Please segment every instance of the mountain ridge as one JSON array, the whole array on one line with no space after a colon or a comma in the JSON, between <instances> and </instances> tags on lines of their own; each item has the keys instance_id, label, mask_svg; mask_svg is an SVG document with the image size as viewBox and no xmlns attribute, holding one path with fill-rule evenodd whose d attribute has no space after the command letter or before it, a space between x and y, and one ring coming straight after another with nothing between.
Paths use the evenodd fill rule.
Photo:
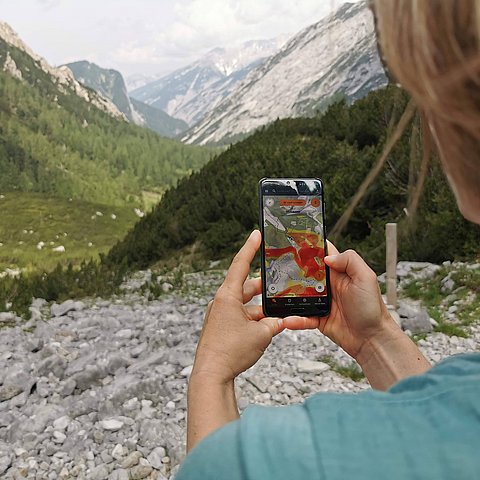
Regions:
<instances>
[{"instance_id":1,"label":"mountain ridge","mask_svg":"<svg viewBox=\"0 0 480 480\"><path fill-rule=\"evenodd\" d=\"M244 43L240 46L228 49L222 48L213 49L196 61L171 73L130 92L133 98L163 110L175 118L182 119L190 126L200 121L209 109L217 104L232 91L235 86L254 68L285 42L285 36L267 40L252 40Z\"/></svg>"},{"instance_id":2,"label":"mountain ridge","mask_svg":"<svg viewBox=\"0 0 480 480\"><path fill-rule=\"evenodd\" d=\"M386 85L387 81L377 50L372 16L366 4L361 2L354 4L344 4L339 9L320 21L306 28L290 39L277 54L271 57L250 73L224 100L200 122L193 126L181 139L187 143L203 144L228 142L231 138L248 133L279 118L294 117L314 114L316 110L324 110L333 99L344 96L350 101L360 98L371 90Z\"/></svg>"},{"instance_id":3,"label":"mountain ridge","mask_svg":"<svg viewBox=\"0 0 480 480\"><path fill-rule=\"evenodd\" d=\"M37 54L27 45L23 41L14 29L8 23L0 21L0 37L9 45L19 49L31 57L43 71L52 77L61 88L65 87L70 89L77 95L113 117L126 119L125 117L110 100L103 97L92 90L86 88L79 82L75 78L72 71L67 67L52 67L44 58Z\"/></svg>"},{"instance_id":4,"label":"mountain ridge","mask_svg":"<svg viewBox=\"0 0 480 480\"><path fill-rule=\"evenodd\" d=\"M82 61L73 62L66 65L73 73L77 81L94 90L104 97L112 101L116 106L126 117L130 122L143 127L149 128L159 134L165 136L172 138L177 136L186 130L189 126L184 122L170 116L164 111L138 101L129 96L125 80L122 74L118 70L104 68L92 62L81 60Z\"/></svg>"},{"instance_id":5,"label":"mountain ridge","mask_svg":"<svg viewBox=\"0 0 480 480\"><path fill-rule=\"evenodd\" d=\"M161 137L153 132L129 123L113 103L76 81L69 68L53 68L43 59L34 53L13 34L13 30L2 25L0 44L0 187L2 193L10 191L36 192L49 195L115 205L143 206L154 193L159 197L182 177L201 167L211 159L213 151L188 147L178 141Z\"/></svg>"}]
</instances>

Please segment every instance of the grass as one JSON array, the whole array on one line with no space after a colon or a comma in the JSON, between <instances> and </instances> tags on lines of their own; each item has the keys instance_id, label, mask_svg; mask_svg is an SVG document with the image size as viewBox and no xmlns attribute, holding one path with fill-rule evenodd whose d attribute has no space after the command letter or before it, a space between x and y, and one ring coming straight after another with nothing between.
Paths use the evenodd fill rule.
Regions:
<instances>
[{"instance_id":1,"label":"grass","mask_svg":"<svg viewBox=\"0 0 480 480\"><path fill-rule=\"evenodd\" d=\"M97 259L100 253L106 253L118 240L122 238L138 219L132 207L114 207L81 201L56 198L34 193L4 192L0 202L0 257L0 272L8 268L19 268L27 271L52 270L59 262L65 264L70 261L77 265L83 260L92 258ZM65 246L65 253L52 251L54 247ZM36 248L40 241L45 243L42 249Z\"/></svg>"},{"instance_id":2,"label":"grass","mask_svg":"<svg viewBox=\"0 0 480 480\"><path fill-rule=\"evenodd\" d=\"M349 378L356 382L363 380L365 376L362 370L354 363L349 364L351 365L345 366L340 366L332 357L328 356L320 357L320 361L325 363L329 365L333 371L344 377Z\"/></svg>"},{"instance_id":3,"label":"grass","mask_svg":"<svg viewBox=\"0 0 480 480\"><path fill-rule=\"evenodd\" d=\"M443 266L432 279L413 280L406 285L403 290L404 295L416 300L420 300L427 309L430 316L436 320L438 324L434 330L450 336L465 337L470 336L466 327L480 320L480 269L472 269L462 265L447 268ZM455 286L451 293L441 292L441 280L448 275L454 282ZM459 306L456 314L457 320L454 324L444 315L453 304Z\"/></svg>"}]
</instances>

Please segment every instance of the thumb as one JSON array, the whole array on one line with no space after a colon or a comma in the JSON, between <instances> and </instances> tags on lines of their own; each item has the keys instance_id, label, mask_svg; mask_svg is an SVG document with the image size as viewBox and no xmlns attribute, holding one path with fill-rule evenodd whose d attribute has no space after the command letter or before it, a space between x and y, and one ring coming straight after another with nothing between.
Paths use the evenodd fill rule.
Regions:
<instances>
[{"instance_id":1,"label":"thumb","mask_svg":"<svg viewBox=\"0 0 480 480\"><path fill-rule=\"evenodd\" d=\"M284 319L282 318L265 317L257 322L267 326L269 331L272 338L276 335L278 334L286 328L284 323Z\"/></svg>"},{"instance_id":2,"label":"thumb","mask_svg":"<svg viewBox=\"0 0 480 480\"><path fill-rule=\"evenodd\" d=\"M363 277L367 271L371 270L359 254L353 250L349 250L337 255L328 255L324 260L327 265L338 273L344 273L353 279Z\"/></svg>"}]
</instances>

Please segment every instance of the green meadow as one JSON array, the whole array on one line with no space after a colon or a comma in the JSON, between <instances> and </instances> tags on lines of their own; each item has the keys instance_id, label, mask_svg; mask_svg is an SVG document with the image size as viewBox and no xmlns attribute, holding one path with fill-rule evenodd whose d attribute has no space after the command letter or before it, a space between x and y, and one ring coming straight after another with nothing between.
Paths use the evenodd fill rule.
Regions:
<instances>
[{"instance_id":1,"label":"green meadow","mask_svg":"<svg viewBox=\"0 0 480 480\"><path fill-rule=\"evenodd\" d=\"M75 200L47 197L41 194L20 192L0 192L0 273L6 269L24 269L29 272L41 269L48 271L54 268L59 262L65 264L70 261L77 265L84 259L99 258L99 254L106 253L118 240L123 238L127 232L139 218L132 207L117 207ZM54 251L64 246L65 252Z\"/></svg>"}]
</instances>

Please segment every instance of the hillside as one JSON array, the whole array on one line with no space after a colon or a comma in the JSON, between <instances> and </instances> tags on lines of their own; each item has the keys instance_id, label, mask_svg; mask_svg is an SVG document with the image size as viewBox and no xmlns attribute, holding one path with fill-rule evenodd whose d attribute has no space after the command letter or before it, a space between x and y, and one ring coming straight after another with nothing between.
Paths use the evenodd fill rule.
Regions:
<instances>
[{"instance_id":1,"label":"hillside","mask_svg":"<svg viewBox=\"0 0 480 480\"><path fill-rule=\"evenodd\" d=\"M173 138L185 131L189 126L181 120L171 117L163 111L129 97L124 79L121 73L115 70L102 68L95 64L87 61L79 61L65 65L73 72L77 81L94 90L104 97L112 101L119 111L123 113L129 121L143 127L149 128L159 134L164 136Z\"/></svg>"},{"instance_id":2,"label":"hillside","mask_svg":"<svg viewBox=\"0 0 480 480\"><path fill-rule=\"evenodd\" d=\"M42 194L21 192L10 192L0 195L0 208L2 212L0 223L0 276L5 269L52 270L59 262L63 264L70 261L77 265L86 259L98 259L99 253L107 253L116 241L121 240L138 219L132 207L115 207L78 200L61 199L57 197L49 197Z\"/></svg>"},{"instance_id":3,"label":"hillside","mask_svg":"<svg viewBox=\"0 0 480 480\"><path fill-rule=\"evenodd\" d=\"M298 33L285 44L281 50L256 68L200 122L190 129L182 138L187 143L207 144L220 143L227 144L248 133L279 118L311 116L317 111L324 111L333 100L344 97L351 102L364 96L370 91L386 85L387 81L378 55L372 14L365 1L352 4L346 3L332 14Z\"/></svg>"},{"instance_id":4,"label":"hillside","mask_svg":"<svg viewBox=\"0 0 480 480\"><path fill-rule=\"evenodd\" d=\"M177 187L168 191L158 206L135 226L125 239L112 249L108 258L115 263L125 260L134 268L148 266L158 261L179 260L181 253L193 253L201 258L210 259L232 254L240 245L246 233L258 224L257 182L264 176L318 176L324 179L327 199L327 227L332 228L378 157L389 132L390 123L398 119L406 103L405 95L395 87L389 87L372 93L350 106L343 102L332 105L322 117L281 120L259 131L247 139L231 147L197 173L180 181ZM418 137L418 121L414 121L391 155L388 164L357 209L338 247L355 247L380 271L383 267L384 255L383 244L385 223L389 221L405 222L404 210L420 154L411 157L412 131ZM428 178L417 216L417 230L410 231L401 226L400 257L412 260L440 261L477 254L480 229L464 220L457 210L455 202L438 164L435 160L430 166Z\"/></svg>"},{"instance_id":5,"label":"hillside","mask_svg":"<svg viewBox=\"0 0 480 480\"><path fill-rule=\"evenodd\" d=\"M161 193L183 176L207 163L213 151L185 146L178 142L163 138L150 131L127 123L123 114L109 101L79 84L67 68L55 69L27 48L6 24L0 24L0 192L16 190L21 191L40 192L65 198L81 199L98 203L120 205L130 202L141 204L142 191L147 190Z\"/></svg>"}]
</instances>

